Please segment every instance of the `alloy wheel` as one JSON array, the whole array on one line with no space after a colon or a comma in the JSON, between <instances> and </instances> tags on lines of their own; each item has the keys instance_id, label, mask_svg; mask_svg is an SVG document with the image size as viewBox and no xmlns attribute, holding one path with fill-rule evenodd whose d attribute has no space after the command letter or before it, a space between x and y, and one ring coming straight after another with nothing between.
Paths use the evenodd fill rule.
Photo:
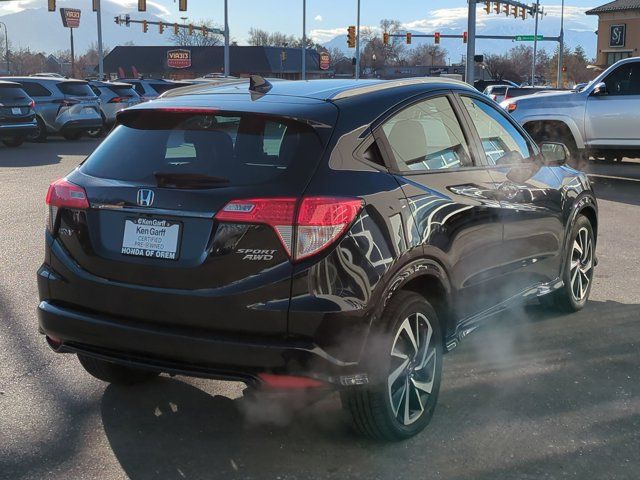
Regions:
<instances>
[{"instance_id":1,"label":"alloy wheel","mask_svg":"<svg viewBox=\"0 0 640 480\"><path fill-rule=\"evenodd\" d=\"M570 268L571 293L577 302L581 302L587 294L593 271L593 242L590 234L587 228L581 227L577 234L573 244Z\"/></svg>"},{"instance_id":2,"label":"alloy wheel","mask_svg":"<svg viewBox=\"0 0 640 480\"><path fill-rule=\"evenodd\" d=\"M394 417L403 425L410 425L419 419L425 411L426 403L433 390L436 372L437 350L433 336L433 329L427 317L421 313L415 313L404 319L394 338L391 354L391 367L387 382L387 386L389 398Z\"/></svg>"}]
</instances>

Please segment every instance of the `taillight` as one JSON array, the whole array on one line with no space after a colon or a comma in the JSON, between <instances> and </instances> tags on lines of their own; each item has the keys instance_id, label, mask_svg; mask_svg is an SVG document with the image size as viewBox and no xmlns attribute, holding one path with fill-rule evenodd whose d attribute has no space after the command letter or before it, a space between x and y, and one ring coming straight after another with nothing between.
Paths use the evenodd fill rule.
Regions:
<instances>
[{"instance_id":1,"label":"taillight","mask_svg":"<svg viewBox=\"0 0 640 480\"><path fill-rule=\"evenodd\" d=\"M132 97L130 96L118 96L110 99L107 103L126 103L130 101Z\"/></svg>"},{"instance_id":2,"label":"taillight","mask_svg":"<svg viewBox=\"0 0 640 480\"><path fill-rule=\"evenodd\" d=\"M84 210L90 208L85 190L81 187L71 183L63 178L53 182L49 187L46 197L46 203L48 206L48 211L47 228L53 233L58 211L61 208L80 209Z\"/></svg>"},{"instance_id":3,"label":"taillight","mask_svg":"<svg viewBox=\"0 0 640 480\"><path fill-rule=\"evenodd\" d=\"M55 100L51 103L59 104L61 106L71 106L80 103L80 101L79 100L71 99L57 99L59 100Z\"/></svg>"},{"instance_id":4,"label":"taillight","mask_svg":"<svg viewBox=\"0 0 640 480\"><path fill-rule=\"evenodd\" d=\"M305 197L300 201L294 198L273 198L234 200L228 203L216 216L217 221L262 224L270 225L275 231L290 258L297 261L315 255L331 245L347 230L364 205L361 199L334 197Z\"/></svg>"},{"instance_id":5,"label":"taillight","mask_svg":"<svg viewBox=\"0 0 640 480\"><path fill-rule=\"evenodd\" d=\"M510 113L516 110L517 108L517 103L513 102L508 104L506 110Z\"/></svg>"},{"instance_id":6,"label":"taillight","mask_svg":"<svg viewBox=\"0 0 640 480\"><path fill-rule=\"evenodd\" d=\"M31 100L30 105L29 103L29 107L33 109L34 107L35 109L35 105L36 105L34 100Z\"/></svg>"},{"instance_id":7,"label":"taillight","mask_svg":"<svg viewBox=\"0 0 640 480\"><path fill-rule=\"evenodd\" d=\"M489 97L493 100L496 101L497 99L497 95L493 94Z\"/></svg>"}]
</instances>

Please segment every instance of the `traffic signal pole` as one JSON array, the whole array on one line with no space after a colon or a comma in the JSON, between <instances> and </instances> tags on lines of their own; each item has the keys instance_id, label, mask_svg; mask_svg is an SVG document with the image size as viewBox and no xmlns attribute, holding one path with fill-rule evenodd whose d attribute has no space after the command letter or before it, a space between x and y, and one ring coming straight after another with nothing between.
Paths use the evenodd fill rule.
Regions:
<instances>
[{"instance_id":1,"label":"traffic signal pole","mask_svg":"<svg viewBox=\"0 0 640 480\"><path fill-rule=\"evenodd\" d=\"M562 0L561 11L561 21L560 36L558 57L557 76L557 88L561 88L563 84L563 71L564 38L564 28L563 30L564 22L564 0Z\"/></svg>"},{"instance_id":2,"label":"traffic signal pole","mask_svg":"<svg viewBox=\"0 0 640 480\"><path fill-rule=\"evenodd\" d=\"M303 14L302 23L303 29L301 59L301 79L306 81L306 0L303 0Z\"/></svg>"},{"instance_id":3,"label":"traffic signal pole","mask_svg":"<svg viewBox=\"0 0 640 480\"><path fill-rule=\"evenodd\" d=\"M101 0L95 0L96 2L97 29L98 45L98 59L99 79L104 81L104 67L102 35L101 9Z\"/></svg>"},{"instance_id":4,"label":"traffic signal pole","mask_svg":"<svg viewBox=\"0 0 640 480\"><path fill-rule=\"evenodd\" d=\"M468 24L467 29L468 35L465 74L465 81L473 87L475 78L475 51L476 29L476 0L468 0Z\"/></svg>"},{"instance_id":5,"label":"traffic signal pole","mask_svg":"<svg viewBox=\"0 0 640 480\"><path fill-rule=\"evenodd\" d=\"M360 0L357 0L357 14L356 37L356 57L355 74L355 78L357 81L360 77Z\"/></svg>"},{"instance_id":6,"label":"traffic signal pole","mask_svg":"<svg viewBox=\"0 0 640 480\"><path fill-rule=\"evenodd\" d=\"M539 0L536 0L535 15L535 26L534 39L533 54L532 65L531 82L531 86L535 86L535 76L536 66L537 44L538 27L539 17Z\"/></svg>"},{"instance_id":7,"label":"traffic signal pole","mask_svg":"<svg viewBox=\"0 0 640 480\"><path fill-rule=\"evenodd\" d=\"M228 12L228 0L224 0L224 76L227 77L230 75L230 54L229 41L230 43L229 35Z\"/></svg>"}]
</instances>

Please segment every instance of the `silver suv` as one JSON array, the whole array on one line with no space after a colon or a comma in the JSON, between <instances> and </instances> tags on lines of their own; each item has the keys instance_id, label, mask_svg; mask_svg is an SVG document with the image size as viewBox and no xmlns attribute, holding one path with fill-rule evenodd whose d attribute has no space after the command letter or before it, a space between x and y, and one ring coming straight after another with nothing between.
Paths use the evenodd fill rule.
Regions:
<instances>
[{"instance_id":1,"label":"silver suv","mask_svg":"<svg viewBox=\"0 0 640 480\"><path fill-rule=\"evenodd\" d=\"M184 86L184 83L180 83L165 79L148 79L140 78L138 79L120 79L121 82L125 82L131 84L135 90L140 96L143 101L151 100L156 98L166 91L179 87Z\"/></svg>"},{"instance_id":2,"label":"silver suv","mask_svg":"<svg viewBox=\"0 0 640 480\"><path fill-rule=\"evenodd\" d=\"M89 81L90 87L96 95L100 98L100 106L103 123L103 128L88 131L89 136L96 138L112 128L116 120L116 114L120 111L141 102L141 98L131 84L116 82Z\"/></svg>"},{"instance_id":3,"label":"silver suv","mask_svg":"<svg viewBox=\"0 0 640 480\"><path fill-rule=\"evenodd\" d=\"M534 95L505 100L501 104L532 136L538 143L545 141L555 141L563 143L571 150L574 166L583 165L588 155L604 158L611 161L627 156L640 154L640 136L637 129L640 124L640 57L633 57L619 61L608 68L580 91L549 92L543 95Z\"/></svg>"},{"instance_id":4,"label":"silver suv","mask_svg":"<svg viewBox=\"0 0 640 480\"><path fill-rule=\"evenodd\" d=\"M80 137L83 132L102 127L99 100L86 81L80 80L49 77L6 77L5 79L19 83L28 95L35 101L36 117L38 127L31 139L38 141L44 141L49 134L59 134L68 140L74 140Z\"/></svg>"}]
</instances>

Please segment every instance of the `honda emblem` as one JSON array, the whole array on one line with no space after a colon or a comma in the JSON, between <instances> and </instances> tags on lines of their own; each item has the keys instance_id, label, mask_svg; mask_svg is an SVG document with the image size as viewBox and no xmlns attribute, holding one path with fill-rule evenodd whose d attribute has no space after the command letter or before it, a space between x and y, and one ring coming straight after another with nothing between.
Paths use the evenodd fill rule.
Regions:
<instances>
[{"instance_id":1,"label":"honda emblem","mask_svg":"<svg viewBox=\"0 0 640 480\"><path fill-rule=\"evenodd\" d=\"M137 203L139 206L148 207L152 205L154 200L154 191L147 189L139 189L137 193Z\"/></svg>"}]
</instances>

